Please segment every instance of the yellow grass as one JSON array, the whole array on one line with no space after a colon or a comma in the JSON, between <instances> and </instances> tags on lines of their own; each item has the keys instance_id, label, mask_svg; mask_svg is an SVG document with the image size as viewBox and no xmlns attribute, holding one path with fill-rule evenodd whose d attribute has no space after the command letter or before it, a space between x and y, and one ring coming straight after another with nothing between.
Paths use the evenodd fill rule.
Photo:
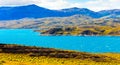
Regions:
<instances>
[{"instance_id":1,"label":"yellow grass","mask_svg":"<svg viewBox=\"0 0 120 65\"><path fill-rule=\"evenodd\" d=\"M116 62L111 62L113 61L107 62L96 62L88 59L86 60L74 59L70 58L72 59L68 58L69 59L61 58L51 58L43 56L41 57L31 57L25 54L14 54L0 53L0 65L120 65L120 61L119 63L120 58L120 54L111 54L113 53L101 54L103 55L107 55L105 56L111 57L117 59Z\"/></svg>"}]
</instances>

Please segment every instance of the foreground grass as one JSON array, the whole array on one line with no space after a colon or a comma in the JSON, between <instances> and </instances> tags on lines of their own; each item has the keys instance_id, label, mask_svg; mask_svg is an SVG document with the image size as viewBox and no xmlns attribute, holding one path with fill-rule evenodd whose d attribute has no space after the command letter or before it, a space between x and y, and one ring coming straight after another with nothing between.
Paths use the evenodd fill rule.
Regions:
<instances>
[{"instance_id":1,"label":"foreground grass","mask_svg":"<svg viewBox=\"0 0 120 65\"><path fill-rule=\"evenodd\" d=\"M70 51L66 51L54 49L46 48L30 47L26 46L12 45L1 44L0 47L0 65L120 65L120 54L111 53L99 54L93 54L81 52ZM75 53L76 56L74 56ZM48 53L47 55L45 54ZM32 57L31 55L32 53ZM52 53L52 57L51 55ZM72 53L73 55L71 55Z\"/></svg>"},{"instance_id":2,"label":"foreground grass","mask_svg":"<svg viewBox=\"0 0 120 65\"><path fill-rule=\"evenodd\" d=\"M120 54L103 54L109 57L112 57L118 59L116 62L111 61L109 62L97 62L87 59L89 60L83 60L70 58L65 59L67 58L52 58L43 56L37 57L31 57L25 54L14 54L4 53L0 53L0 65L120 65L120 61L119 63L120 58Z\"/></svg>"},{"instance_id":3,"label":"foreground grass","mask_svg":"<svg viewBox=\"0 0 120 65\"><path fill-rule=\"evenodd\" d=\"M116 62L110 61L112 62L97 62L87 59L89 60L83 60L70 58L65 59L67 58L51 58L43 56L37 57L31 57L25 54L12 54L4 53L0 53L0 65L120 65L120 61L119 63L120 58L120 54L104 54L104 55L118 59L118 63L116 60Z\"/></svg>"}]
</instances>

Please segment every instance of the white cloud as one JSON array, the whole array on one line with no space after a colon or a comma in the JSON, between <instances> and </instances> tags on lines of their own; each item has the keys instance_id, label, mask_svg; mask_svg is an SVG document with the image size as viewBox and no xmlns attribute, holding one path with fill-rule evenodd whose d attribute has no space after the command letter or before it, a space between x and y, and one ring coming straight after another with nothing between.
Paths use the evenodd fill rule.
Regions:
<instances>
[{"instance_id":1,"label":"white cloud","mask_svg":"<svg viewBox=\"0 0 120 65\"><path fill-rule=\"evenodd\" d=\"M88 8L95 11L103 10L110 9L120 9L120 3L119 5L120 1L120 0L93 0L83 3L76 3L75 7L76 6L79 7Z\"/></svg>"},{"instance_id":2,"label":"white cloud","mask_svg":"<svg viewBox=\"0 0 120 65\"><path fill-rule=\"evenodd\" d=\"M65 0L38 0L40 1L36 1L35 3L40 6L46 7L52 9L60 9L68 7L70 4L70 3Z\"/></svg>"},{"instance_id":3,"label":"white cloud","mask_svg":"<svg viewBox=\"0 0 120 65\"><path fill-rule=\"evenodd\" d=\"M83 3L84 2L80 1L78 3L78 1L73 3L71 2L69 1L71 0L19 0L21 1L17 0L0 0L0 6L12 6L23 5L34 4L44 7L51 9L60 9L74 7L84 8L88 8L95 11L103 10L108 9L120 9L120 3L119 5L120 1L120 0L89 0Z\"/></svg>"},{"instance_id":4,"label":"white cloud","mask_svg":"<svg viewBox=\"0 0 120 65\"><path fill-rule=\"evenodd\" d=\"M68 7L71 3L70 3L66 0L19 0L21 1L17 0L0 0L0 6L19 6L23 5L34 4L44 7L52 9L59 9Z\"/></svg>"},{"instance_id":5,"label":"white cloud","mask_svg":"<svg viewBox=\"0 0 120 65\"><path fill-rule=\"evenodd\" d=\"M32 4L34 0L0 0L0 6L12 6L23 5Z\"/></svg>"}]
</instances>

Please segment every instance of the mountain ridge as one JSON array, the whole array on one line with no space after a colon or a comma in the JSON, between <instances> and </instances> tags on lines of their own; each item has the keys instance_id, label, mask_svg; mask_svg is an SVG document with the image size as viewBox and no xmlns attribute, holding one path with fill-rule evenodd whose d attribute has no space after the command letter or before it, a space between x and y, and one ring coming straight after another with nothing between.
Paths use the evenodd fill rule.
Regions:
<instances>
[{"instance_id":1,"label":"mountain ridge","mask_svg":"<svg viewBox=\"0 0 120 65\"><path fill-rule=\"evenodd\" d=\"M95 12L86 8L76 8L78 7L69 8L58 10L53 10L42 7L32 4L32 5L19 6L13 7L0 7L0 20L15 20L25 18L38 18L53 17L66 17L75 15L79 14L80 15L84 15L89 16L93 18L100 18L106 16L115 14L116 16L119 15L120 15L120 9L107 10L103 10L98 12Z\"/></svg>"}]
</instances>

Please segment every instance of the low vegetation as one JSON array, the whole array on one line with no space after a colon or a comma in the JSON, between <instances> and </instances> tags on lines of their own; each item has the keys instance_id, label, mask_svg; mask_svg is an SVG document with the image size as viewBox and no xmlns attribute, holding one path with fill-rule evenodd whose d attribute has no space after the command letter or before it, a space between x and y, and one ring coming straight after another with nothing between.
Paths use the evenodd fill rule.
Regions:
<instances>
[{"instance_id":1,"label":"low vegetation","mask_svg":"<svg viewBox=\"0 0 120 65\"><path fill-rule=\"evenodd\" d=\"M58 27L73 26L83 27L86 26L120 26L120 19L119 17L117 18L118 17L114 18L105 17L101 18L97 18L97 19L89 17L90 16L80 15L72 15L74 16L66 17L55 17L41 18L36 19L30 18L26 18L18 20L14 20L0 21L0 28L5 29L42 29L51 28L56 27L54 28Z\"/></svg>"},{"instance_id":2,"label":"low vegetation","mask_svg":"<svg viewBox=\"0 0 120 65\"><path fill-rule=\"evenodd\" d=\"M120 27L118 26L90 26L80 27L76 26L73 26L69 27L65 27L55 28L51 28L43 30L37 30L37 31L42 33L40 34L47 35L112 35L113 36L120 35Z\"/></svg>"},{"instance_id":3,"label":"low vegetation","mask_svg":"<svg viewBox=\"0 0 120 65\"><path fill-rule=\"evenodd\" d=\"M107 53L105 54L94 54L82 52L72 51L67 51L49 48L35 47L22 46L18 45L14 45L0 44L0 65L116 65L120 64L120 54Z\"/></svg>"}]
</instances>

